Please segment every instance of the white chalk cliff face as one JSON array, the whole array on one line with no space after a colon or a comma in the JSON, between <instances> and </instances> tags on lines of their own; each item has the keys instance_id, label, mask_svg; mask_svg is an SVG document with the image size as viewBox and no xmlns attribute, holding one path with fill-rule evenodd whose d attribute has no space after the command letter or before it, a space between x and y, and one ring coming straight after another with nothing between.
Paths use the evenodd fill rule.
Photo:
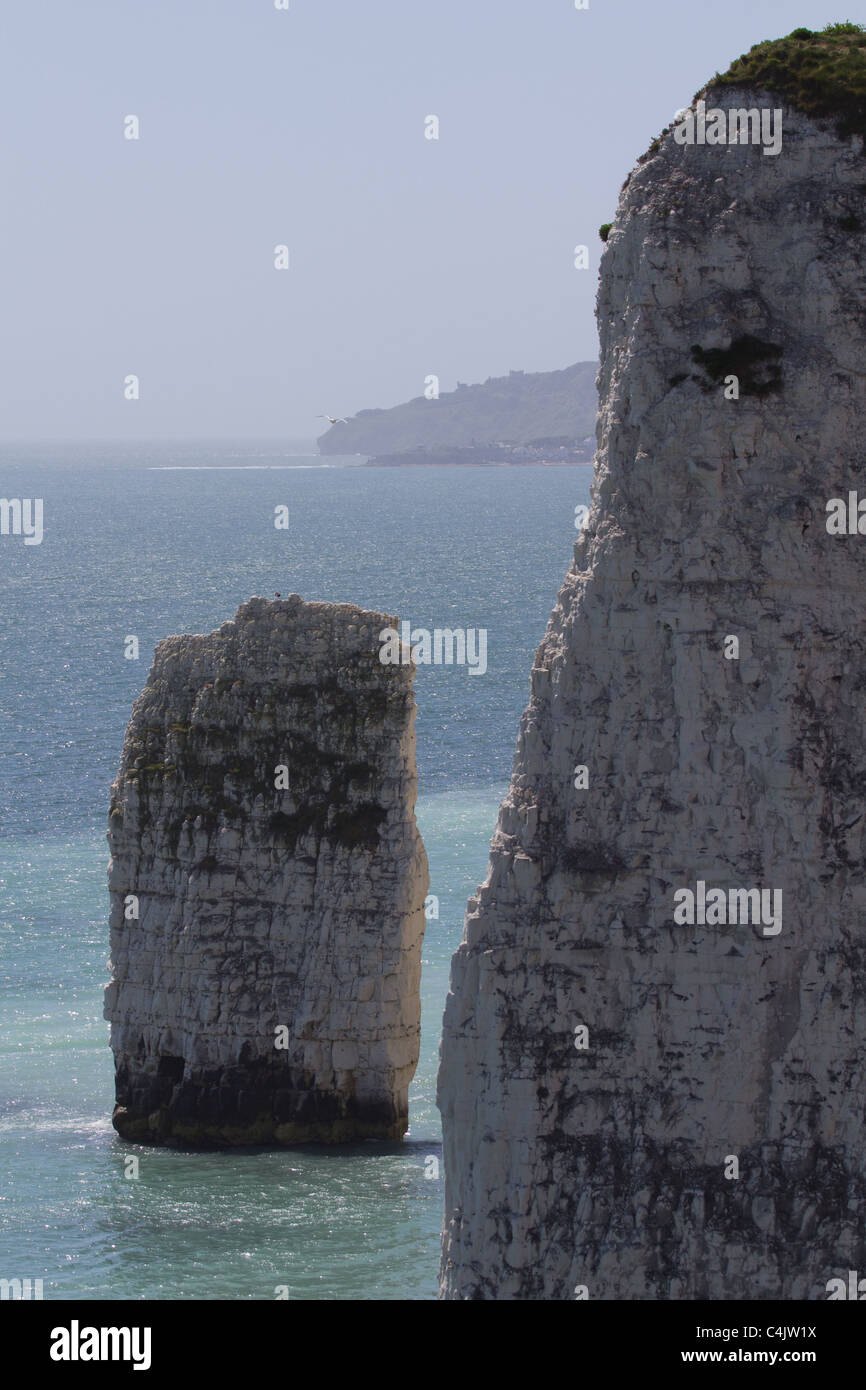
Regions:
<instances>
[{"instance_id":1,"label":"white chalk cliff face","mask_svg":"<svg viewBox=\"0 0 866 1390\"><path fill-rule=\"evenodd\" d=\"M509 791L500 811L487 880L470 904L446 1009L439 1088L445 1138L446 1204L441 1290L447 1298L554 1299L824 1298L828 1279L866 1268L864 1102L866 1095L866 536L828 533L826 502L866 488L866 273L866 166L859 137L847 139L785 106L783 150L767 157L759 146L680 146L670 132L627 181L602 263L598 308L601 352L597 466L592 508L536 658ZM780 891L778 920L731 908L730 889ZM782 106L766 92L708 90L707 107ZM738 376L739 400L724 397L728 377Z\"/></svg>"},{"instance_id":2,"label":"white chalk cliff face","mask_svg":"<svg viewBox=\"0 0 866 1390\"><path fill-rule=\"evenodd\" d=\"M413 667L380 663L378 634L397 620L347 605L307 603L292 595L283 601L251 600L211 635L170 637L161 643L127 731L109 821L112 979L105 996L116 1066L115 1126L122 1136L144 1142L215 1145L400 1138L407 1128L408 1086L418 1061L420 1029L420 959L429 871L414 815L416 790Z\"/></svg>"}]
</instances>

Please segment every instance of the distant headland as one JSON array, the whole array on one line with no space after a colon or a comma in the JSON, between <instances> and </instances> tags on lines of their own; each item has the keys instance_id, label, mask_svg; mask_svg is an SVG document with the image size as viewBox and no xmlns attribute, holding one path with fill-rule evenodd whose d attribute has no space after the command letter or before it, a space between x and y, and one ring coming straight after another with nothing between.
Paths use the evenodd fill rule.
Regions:
<instances>
[{"instance_id":1,"label":"distant headland","mask_svg":"<svg viewBox=\"0 0 866 1390\"><path fill-rule=\"evenodd\" d=\"M470 465L569 464L592 462L595 446L596 388L597 362L582 362L558 371L533 373L518 371L474 385L458 384L455 392L423 395L389 409L366 409L345 422L333 425L317 441L320 455L368 454L368 466L390 466L444 464Z\"/></svg>"}]
</instances>

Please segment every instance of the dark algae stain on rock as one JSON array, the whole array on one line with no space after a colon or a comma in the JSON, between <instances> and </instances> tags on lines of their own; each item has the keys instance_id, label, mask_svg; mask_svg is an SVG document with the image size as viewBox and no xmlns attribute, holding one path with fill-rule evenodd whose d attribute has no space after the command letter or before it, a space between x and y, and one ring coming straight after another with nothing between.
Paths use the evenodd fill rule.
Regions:
<instances>
[{"instance_id":1,"label":"dark algae stain on rock","mask_svg":"<svg viewBox=\"0 0 866 1390\"><path fill-rule=\"evenodd\" d=\"M705 350L699 345L692 345L691 355L693 361L706 375L705 390L723 383L728 376L736 375L741 395L763 396L782 389L782 377L779 364L783 349L777 344L765 342L748 333L734 338L727 349L713 348Z\"/></svg>"},{"instance_id":2,"label":"dark algae stain on rock","mask_svg":"<svg viewBox=\"0 0 866 1390\"><path fill-rule=\"evenodd\" d=\"M168 638L158 647L146 688L133 709L109 814L112 978L105 997L116 1067L115 1127L128 1140L210 1147L400 1138L407 1126L408 1086L417 1063L420 1027L420 955L429 874L414 816L416 788L412 667L382 665L378 633L396 620L347 605L306 604L295 596L276 602L253 598L214 634Z\"/></svg>"}]
</instances>

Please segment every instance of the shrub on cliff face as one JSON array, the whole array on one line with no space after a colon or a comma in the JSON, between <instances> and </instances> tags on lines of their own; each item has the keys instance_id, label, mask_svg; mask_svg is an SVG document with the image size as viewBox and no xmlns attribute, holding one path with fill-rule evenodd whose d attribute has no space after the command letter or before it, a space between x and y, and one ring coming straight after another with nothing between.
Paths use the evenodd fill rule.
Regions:
<instances>
[{"instance_id":1,"label":"shrub on cliff face","mask_svg":"<svg viewBox=\"0 0 866 1390\"><path fill-rule=\"evenodd\" d=\"M733 62L725 73L716 75L709 85L715 87L748 87L766 90L812 118L836 118L838 136L844 138L857 133L866 140L866 28L850 21L828 25L821 33L798 27L786 38L759 43Z\"/></svg>"}]
</instances>

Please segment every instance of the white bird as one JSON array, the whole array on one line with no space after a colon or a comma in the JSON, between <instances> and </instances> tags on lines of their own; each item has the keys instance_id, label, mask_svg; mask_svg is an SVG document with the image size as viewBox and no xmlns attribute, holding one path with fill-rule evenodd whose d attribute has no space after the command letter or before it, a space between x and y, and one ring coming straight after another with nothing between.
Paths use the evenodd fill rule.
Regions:
<instances>
[{"instance_id":1,"label":"white bird","mask_svg":"<svg viewBox=\"0 0 866 1390\"><path fill-rule=\"evenodd\" d=\"M332 425L339 423L348 423L348 421L341 417L332 417L326 414L320 414L315 418L325 418Z\"/></svg>"}]
</instances>

